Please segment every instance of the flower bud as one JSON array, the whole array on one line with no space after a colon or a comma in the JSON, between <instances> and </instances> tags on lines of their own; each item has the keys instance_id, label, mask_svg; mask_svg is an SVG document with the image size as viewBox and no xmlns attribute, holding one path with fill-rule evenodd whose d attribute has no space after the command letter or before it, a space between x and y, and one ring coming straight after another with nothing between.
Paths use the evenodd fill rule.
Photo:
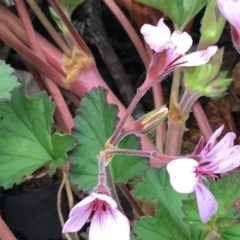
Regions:
<instances>
[{"instance_id":1,"label":"flower bud","mask_svg":"<svg viewBox=\"0 0 240 240\"><path fill-rule=\"evenodd\" d=\"M204 87L205 87L208 82L215 78L218 73L219 72L222 61L223 53L223 47L222 49L218 49L218 50L214 56L209 60L209 62L203 65L198 66L189 68L185 68L183 69L184 77L184 84L186 88L194 92L198 91Z\"/></svg>"},{"instance_id":2,"label":"flower bud","mask_svg":"<svg viewBox=\"0 0 240 240\"><path fill-rule=\"evenodd\" d=\"M201 27L200 31L201 35L201 40L209 45L212 45L216 43L219 39L223 30L226 21L224 17L219 12L216 0L210 0L207 6L203 17L201 23Z\"/></svg>"},{"instance_id":3,"label":"flower bud","mask_svg":"<svg viewBox=\"0 0 240 240\"><path fill-rule=\"evenodd\" d=\"M214 79L208 84L204 87L202 91L202 95L208 97L215 99L220 97L224 95L225 94L224 92L226 91L228 87L231 83L232 82L232 78L226 78L226 76L227 72L220 72L216 78Z\"/></svg>"},{"instance_id":4,"label":"flower bud","mask_svg":"<svg viewBox=\"0 0 240 240\"><path fill-rule=\"evenodd\" d=\"M136 121L135 120L134 124L129 127L126 127L122 129L122 132L126 134L127 135L128 134L135 133L144 134L148 133L152 131L160 124L164 121L168 113L168 108L167 108L164 106L161 107L156 109L148 113Z\"/></svg>"}]
</instances>

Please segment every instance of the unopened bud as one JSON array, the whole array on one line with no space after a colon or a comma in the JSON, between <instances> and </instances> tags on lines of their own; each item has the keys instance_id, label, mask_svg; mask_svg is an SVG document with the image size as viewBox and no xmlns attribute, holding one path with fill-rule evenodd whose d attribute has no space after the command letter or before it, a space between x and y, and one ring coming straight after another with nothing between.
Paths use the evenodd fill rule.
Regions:
<instances>
[{"instance_id":1,"label":"unopened bud","mask_svg":"<svg viewBox=\"0 0 240 240\"><path fill-rule=\"evenodd\" d=\"M222 33L226 21L223 16L219 12L216 0L210 0L207 6L203 17L201 23L201 27L200 31L201 35L201 40L209 45L212 45L216 43L219 39Z\"/></svg>"},{"instance_id":2,"label":"unopened bud","mask_svg":"<svg viewBox=\"0 0 240 240\"><path fill-rule=\"evenodd\" d=\"M226 94L225 93L225 92L230 84L231 84L232 80L232 78L226 78L226 72L220 72L217 77L210 82L202 91L202 95L208 97L215 99L220 97Z\"/></svg>"},{"instance_id":3,"label":"unopened bud","mask_svg":"<svg viewBox=\"0 0 240 240\"><path fill-rule=\"evenodd\" d=\"M217 53L210 59L208 63L199 66L193 67L184 68L183 70L184 76L184 84L186 88L194 92L198 91L204 87L206 86L206 84L216 77L220 69L221 63L222 63L223 51L223 47L222 49L218 49Z\"/></svg>"},{"instance_id":4,"label":"unopened bud","mask_svg":"<svg viewBox=\"0 0 240 240\"><path fill-rule=\"evenodd\" d=\"M134 124L129 127L126 127L122 129L122 132L127 135L128 134L135 133L144 134L148 133L152 131L160 124L164 121L168 113L168 108L165 107L167 106L163 106L150 112L145 115L136 121L135 120Z\"/></svg>"}]
</instances>

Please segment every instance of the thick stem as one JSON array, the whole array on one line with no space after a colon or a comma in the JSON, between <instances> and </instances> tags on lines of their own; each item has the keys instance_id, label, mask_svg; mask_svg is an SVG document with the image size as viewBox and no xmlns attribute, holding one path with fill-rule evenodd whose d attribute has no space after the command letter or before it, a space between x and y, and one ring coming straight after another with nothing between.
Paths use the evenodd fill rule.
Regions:
<instances>
[{"instance_id":1,"label":"thick stem","mask_svg":"<svg viewBox=\"0 0 240 240\"><path fill-rule=\"evenodd\" d=\"M65 83L65 77L58 72L52 67L43 61L30 50L18 40L12 37L7 31L7 29L5 29L4 25L0 24L0 39L1 39L18 52L25 57L28 61L32 63L36 69L37 69L41 72L43 72L47 75L53 80L59 84L59 85L64 87Z\"/></svg>"},{"instance_id":2,"label":"thick stem","mask_svg":"<svg viewBox=\"0 0 240 240\"><path fill-rule=\"evenodd\" d=\"M47 77L44 77L45 82L53 98L56 104L56 115L55 115L60 126L62 131L66 131L66 132L70 133L72 128L74 124L73 120L66 104L62 96L60 91L55 83ZM40 47L39 49L39 44L35 35L33 28L23 1L24 0L20 0L15 2L20 17L21 19L29 40L30 45L33 51L46 63L46 59Z\"/></svg>"},{"instance_id":3,"label":"thick stem","mask_svg":"<svg viewBox=\"0 0 240 240\"><path fill-rule=\"evenodd\" d=\"M8 29L7 33L10 31L14 36L25 45L30 47L28 39L25 31L24 30L20 19L10 11L2 5L0 3L0 21L3 25L5 28L2 29ZM45 39L37 33L35 33L37 37L39 44L43 51L48 63L56 70L60 73L64 74L61 64L62 58L63 58L63 54L55 47L51 44ZM6 44L10 45L9 41L7 39ZM32 60L31 60L32 63L36 61ZM1 40L5 41L4 39Z\"/></svg>"},{"instance_id":4,"label":"thick stem","mask_svg":"<svg viewBox=\"0 0 240 240\"><path fill-rule=\"evenodd\" d=\"M181 143L182 142L181 140L184 132L184 128L185 124L180 120L173 120L169 119L167 136L167 140L166 145L165 154L169 155L174 156L180 155Z\"/></svg>"},{"instance_id":5,"label":"thick stem","mask_svg":"<svg viewBox=\"0 0 240 240\"><path fill-rule=\"evenodd\" d=\"M11 231L8 227L0 215L0 239L3 240L17 240L15 236L13 235Z\"/></svg>"}]
</instances>

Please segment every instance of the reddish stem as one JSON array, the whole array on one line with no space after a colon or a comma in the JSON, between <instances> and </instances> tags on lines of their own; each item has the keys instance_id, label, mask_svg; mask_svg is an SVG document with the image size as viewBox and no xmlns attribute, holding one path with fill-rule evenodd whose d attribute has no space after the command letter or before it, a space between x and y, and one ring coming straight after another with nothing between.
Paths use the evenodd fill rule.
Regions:
<instances>
[{"instance_id":1,"label":"reddish stem","mask_svg":"<svg viewBox=\"0 0 240 240\"><path fill-rule=\"evenodd\" d=\"M132 112L134 109L136 105L139 101L142 98L143 94L137 92L133 99L132 100L126 111L124 115L118 124L111 138L110 143L110 144L114 145L118 145L117 144L120 139L118 137L123 127L129 116L131 116Z\"/></svg>"},{"instance_id":2,"label":"reddish stem","mask_svg":"<svg viewBox=\"0 0 240 240\"><path fill-rule=\"evenodd\" d=\"M8 227L0 215L0 239L3 240L17 240L15 236L13 235L11 231Z\"/></svg>"},{"instance_id":3,"label":"reddish stem","mask_svg":"<svg viewBox=\"0 0 240 240\"><path fill-rule=\"evenodd\" d=\"M166 145L165 154L173 156L179 155L181 146L181 141L183 136L185 123L180 120L169 120L169 128L167 134L167 138Z\"/></svg>"},{"instance_id":4,"label":"reddish stem","mask_svg":"<svg viewBox=\"0 0 240 240\"><path fill-rule=\"evenodd\" d=\"M5 31L8 30L3 28L5 28L1 23L0 25L0 39L1 39L27 59L30 63L34 65L35 68L44 73L47 75L61 86L65 86L65 77L58 72L52 67L43 61L24 45L17 39L13 38L8 32Z\"/></svg>"},{"instance_id":5,"label":"reddish stem","mask_svg":"<svg viewBox=\"0 0 240 240\"><path fill-rule=\"evenodd\" d=\"M78 33L70 21L62 10L59 6L56 0L48 0L51 5L52 5L54 9L57 13L63 22L66 26L66 27L69 31L73 38L80 48L81 49L89 56L92 56L91 52L85 43L79 35Z\"/></svg>"},{"instance_id":6,"label":"reddish stem","mask_svg":"<svg viewBox=\"0 0 240 240\"><path fill-rule=\"evenodd\" d=\"M150 158L154 158L154 159L163 163L166 164L175 159L177 157L172 157L158 152L156 151L135 150L129 149L110 149L104 151L105 156L120 155L138 156L143 157Z\"/></svg>"},{"instance_id":7,"label":"reddish stem","mask_svg":"<svg viewBox=\"0 0 240 240\"><path fill-rule=\"evenodd\" d=\"M60 35L53 27L51 24L42 12L40 8L36 2L34 1L36 0L27 0L27 1L31 8L34 12L43 25L54 40L62 51L69 57L71 57L71 52L69 48Z\"/></svg>"},{"instance_id":8,"label":"reddish stem","mask_svg":"<svg viewBox=\"0 0 240 240\"><path fill-rule=\"evenodd\" d=\"M94 64L89 66L90 67L85 68L75 76L69 88L71 91L81 98L85 93L89 91L94 87L102 87L106 89L110 89L108 87L99 74ZM63 72L61 67L61 63L63 56L61 52L48 42L44 38L37 34L37 37L40 45L49 64L54 67L50 72L46 72L47 74L55 75L56 70L58 71L58 75ZM20 21L17 17L4 7L0 4L0 21L9 29L14 33L14 35L27 45L29 44L26 36L22 28ZM119 113L118 117L120 118L124 115L126 110L122 104L110 90L107 96L108 103L112 103L117 105L119 109ZM155 150L155 147L148 137L144 135L145 136L141 136L142 144L143 149L148 150ZM151 167L160 167L164 165L159 162L153 159L151 159L150 162ZM131 116L126 123L127 125L131 125L134 121ZM0 30L0 39L4 33ZM6 41L9 44L8 40L9 36L7 34ZM34 58L31 62L34 62Z\"/></svg>"},{"instance_id":9,"label":"reddish stem","mask_svg":"<svg viewBox=\"0 0 240 240\"><path fill-rule=\"evenodd\" d=\"M57 121L59 124L62 131L67 131L65 132L71 133L71 130L74 125L74 121L73 120L66 104L56 84L51 80L47 77L44 77L46 85L56 104L56 114L55 114ZM18 13L21 19L28 37L30 45L33 51L45 62L46 62L45 56L44 55L42 51L39 47L39 43L38 43L30 20L26 9L23 0L20 0L15 2L16 8L17 6Z\"/></svg>"},{"instance_id":10,"label":"reddish stem","mask_svg":"<svg viewBox=\"0 0 240 240\"><path fill-rule=\"evenodd\" d=\"M212 129L209 123L203 110L201 105L200 105L199 101L196 101L192 108L193 113L196 120L201 131L202 135L203 136L205 141L207 142L210 138L213 133Z\"/></svg>"},{"instance_id":11,"label":"reddish stem","mask_svg":"<svg viewBox=\"0 0 240 240\"><path fill-rule=\"evenodd\" d=\"M114 1L110 0L104 0L105 3L109 8L121 24L127 33L129 37L132 41L140 56L146 68L148 67L149 63L149 59L144 46L141 40L133 27L130 23L129 21L119 8Z\"/></svg>"}]
</instances>

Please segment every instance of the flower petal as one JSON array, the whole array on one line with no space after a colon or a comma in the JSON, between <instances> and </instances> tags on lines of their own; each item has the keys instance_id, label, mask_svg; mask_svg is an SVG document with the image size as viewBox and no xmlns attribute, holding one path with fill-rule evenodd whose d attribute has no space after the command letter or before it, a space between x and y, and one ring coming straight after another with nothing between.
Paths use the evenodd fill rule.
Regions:
<instances>
[{"instance_id":1,"label":"flower petal","mask_svg":"<svg viewBox=\"0 0 240 240\"><path fill-rule=\"evenodd\" d=\"M240 7L240 1L236 0L232 0L228 1L224 0L217 0L217 3L220 11L224 17L228 20L230 24L232 24L235 28L240 29L240 21L239 17Z\"/></svg>"},{"instance_id":2,"label":"flower petal","mask_svg":"<svg viewBox=\"0 0 240 240\"><path fill-rule=\"evenodd\" d=\"M207 153L205 157L207 158L215 155L216 154L222 152L220 151L225 151L232 147L233 147L234 143L234 139L236 138L236 134L233 132L229 132Z\"/></svg>"},{"instance_id":3,"label":"flower petal","mask_svg":"<svg viewBox=\"0 0 240 240\"><path fill-rule=\"evenodd\" d=\"M117 204L112 198L105 194L92 193L92 195L96 198L97 198L106 202L110 205L112 209L117 209Z\"/></svg>"},{"instance_id":4,"label":"flower petal","mask_svg":"<svg viewBox=\"0 0 240 240\"><path fill-rule=\"evenodd\" d=\"M74 206L70 212L69 217L69 218L65 224L62 231L63 233L66 232L76 232L80 230L89 218L92 211L93 210L91 205L90 204L82 206L79 206L79 205L82 201L80 203Z\"/></svg>"},{"instance_id":5,"label":"flower petal","mask_svg":"<svg viewBox=\"0 0 240 240\"><path fill-rule=\"evenodd\" d=\"M130 229L128 220L121 212L117 210L107 209L106 211L100 214L94 214L91 224L89 234L89 240L130 240Z\"/></svg>"},{"instance_id":6,"label":"flower petal","mask_svg":"<svg viewBox=\"0 0 240 240\"><path fill-rule=\"evenodd\" d=\"M162 17L159 21L157 26L153 26L148 24L144 24L140 31L142 35L143 33L144 39L148 44L149 44L150 48L156 52L160 52L167 48L168 44L170 40L171 33L169 28L167 26L163 21L163 19Z\"/></svg>"},{"instance_id":7,"label":"flower petal","mask_svg":"<svg viewBox=\"0 0 240 240\"><path fill-rule=\"evenodd\" d=\"M221 152L215 156L215 158L207 167L211 168L213 167L215 168L214 173L222 173L230 171L239 166L240 166L240 145L236 145L230 149L223 152Z\"/></svg>"},{"instance_id":8,"label":"flower petal","mask_svg":"<svg viewBox=\"0 0 240 240\"><path fill-rule=\"evenodd\" d=\"M185 54L190 48L191 47L193 42L191 36L187 33L186 32L174 31L171 37L171 40L174 46L176 46L175 52L173 53L178 55L181 54Z\"/></svg>"},{"instance_id":9,"label":"flower petal","mask_svg":"<svg viewBox=\"0 0 240 240\"><path fill-rule=\"evenodd\" d=\"M198 165L198 162L192 159L188 158L181 158L171 161L167 166L167 170L169 174L170 178L170 182L175 191L182 193L190 193L194 191L197 185L198 181L198 177L196 174L196 169Z\"/></svg>"},{"instance_id":10,"label":"flower petal","mask_svg":"<svg viewBox=\"0 0 240 240\"><path fill-rule=\"evenodd\" d=\"M210 46L212 47L208 47L207 50L199 51L192 53L189 54L182 57L175 62L174 61L174 66L197 66L202 65L208 62L211 57L217 52L217 46Z\"/></svg>"},{"instance_id":11,"label":"flower petal","mask_svg":"<svg viewBox=\"0 0 240 240\"><path fill-rule=\"evenodd\" d=\"M199 213L201 221L205 223L211 219L211 218L216 212L218 208L218 204L216 200L212 194L209 190L209 189L204 186L205 185L199 182L198 184L195 192L198 206Z\"/></svg>"},{"instance_id":12,"label":"flower petal","mask_svg":"<svg viewBox=\"0 0 240 240\"><path fill-rule=\"evenodd\" d=\"M212 149L215 144L216 140L221 134L223 130L224 126L223 124L222 126L215 131L212 135L203 149L201 153L202 158L204 159L207 153Z\"/></svg>"}]
</instances>

